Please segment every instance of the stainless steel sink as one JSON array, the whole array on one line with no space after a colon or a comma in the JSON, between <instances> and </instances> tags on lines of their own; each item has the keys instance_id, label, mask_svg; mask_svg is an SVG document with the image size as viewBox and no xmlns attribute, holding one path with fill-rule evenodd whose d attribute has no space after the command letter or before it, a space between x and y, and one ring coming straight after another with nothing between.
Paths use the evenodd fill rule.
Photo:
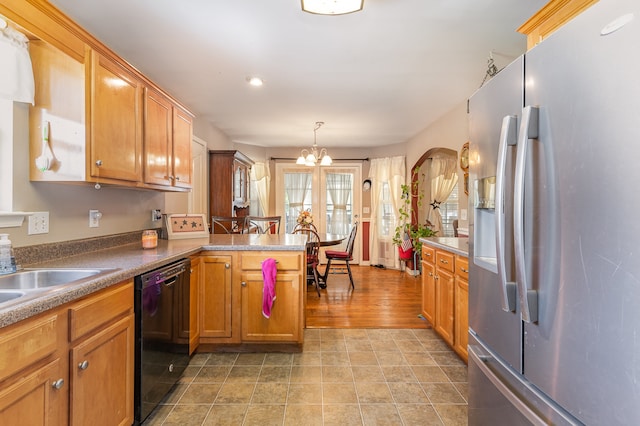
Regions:
<instances>
[{"instance_id":1,"label":"stainless steel sink","mask_svg":"<svg viewBox=\"0 0 640 426\"><path fill-rule=\"evenodd\" d=\"M25 295L26 294L25 292L13 291L0 291L0 303L2 303L17 299Z\"/></svg>"},{"instance_id":2,"label":"stainless steel sink","mask_svg":"<svg viewBox=\"0 0 640 426\"><path fill-rule=\"evenodd\" d=\"M14 290L25 290L45 288L71 283L80 280L98 275L106 271L103 269L79 269L72 268L68 269L25 269L12 274L0 276L0 289Z\"/></svg>"}]
</instances>

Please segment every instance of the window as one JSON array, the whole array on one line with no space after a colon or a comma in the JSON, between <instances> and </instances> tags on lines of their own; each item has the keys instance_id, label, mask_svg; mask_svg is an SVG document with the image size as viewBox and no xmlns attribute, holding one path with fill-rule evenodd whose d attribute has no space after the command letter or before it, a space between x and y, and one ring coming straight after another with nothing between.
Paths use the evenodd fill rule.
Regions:
<instances>
[{"instance_id":1,"label":"window","mask_svg":"<svg viewBox=\"0 0 640 426\"><path fill-rule=\"evenodd\" d=\"M458 182L454 187L451 193L446 201L440 205L440 211L442 218L443 235L439 236L446 237L454 237L453 222L454 220L458 219L458 201L459 197L458 190Z\"/></svg>"}]
</instances>

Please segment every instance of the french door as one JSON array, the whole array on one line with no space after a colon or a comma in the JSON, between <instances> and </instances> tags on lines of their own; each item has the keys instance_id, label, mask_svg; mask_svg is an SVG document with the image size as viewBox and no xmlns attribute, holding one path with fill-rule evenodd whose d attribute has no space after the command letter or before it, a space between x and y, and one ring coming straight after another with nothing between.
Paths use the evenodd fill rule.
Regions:
<instances>
[{"instance_id":1,"label":"french door","mask_svg":"<svg viewBox=\"0 0 640 426\"><path fill-rule=\"evenodd\" d=\"M320 234L328 233L348 235L355 221L359 221L361 206L361 163L343 163L335 166L317 167L300 166L293 164L276 163L276 214L281 216L284 222L282 226L286 233L291 233L297 222L297 217L302 210L309 210L313 216L313 222ZM359 263L361 249L360 238L357 238L353 253L354 263ZM342 245L330 247L332 249L342 249L346 243L346 239Z\"/></svg>"}]
</instances>

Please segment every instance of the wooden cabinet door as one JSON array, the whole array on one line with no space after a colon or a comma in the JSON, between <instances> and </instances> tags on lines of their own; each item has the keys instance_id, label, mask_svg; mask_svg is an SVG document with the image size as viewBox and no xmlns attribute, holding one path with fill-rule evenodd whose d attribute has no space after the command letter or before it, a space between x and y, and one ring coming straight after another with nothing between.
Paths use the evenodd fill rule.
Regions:
<instances>
[{"instance_id":1,"label":"wooden cabinet door","mask_svg":"<svg viewBox=\"0 0 640 426\"><path fill-rule=\"evenodd\" d=\"M468 281L456 275L455 294L455 332L454 341L455 339L454 349L466 362L468 358L467 344L468 346Z\"/></svg>"},{"instance_id":2,"label":"wooden cabinet door","mask_svg":"<svg viewBox=\"0 0 640 426\"><path fill-rule=\"evenodd\" d=\"M133 421L134 335L134 315L130 314L98 333L93 335L72 348L70 360L70 425L131 425Z\"/></svg>"},{"instance_id":3,"label":"wooden cabinet door","mask_svg":"<svg viewBox=\"0 0 640 426\"><path fill-rule=\"evenodd\" d=\"M147 183L163 185L171 185L172 165L172 117L173 109L172 105L166 97L153 90L146 88L145 93L144 111L145 117L144 123L145 127L144 136L144 182Z\"/></svg>"},{"instance_id":4,"label":"wooden cabinet door","mask_svg":"<svg viewBox=\"0 0 640 426\"><path fill-rule=\"evenodd\" d=\"M90 164L91 176L99 182L101 178L135 182L141 182L142 175L142 84L133 74L114 62L93 51L91 72L90 133Z\"/></svg>"},{"instance_id":5,"label":"wooden cabinet door","mask_svg":"<svg viewBox=\"0 0 640 426\"><path fill-rule=\"evenodd\" d=\"M182 110L174 106L173 111L173 150L172 148L173 184L175 187L186 188L191 188L192 184L192 158L191 154L192 134L192 118Z\"/></svg>"},{"instance_id":6,"label":"wooden cabinet door","mask_svg":"<svg viewBox=\"0 0 640 426\"><path fill-rule=\"evenodd\" d=\"M422 314L429 323L435 328L435 313L436 309L435 305L436 299L435 288L435 268L434 264L423 260L422 263Z\"/></svg>"},{"instance_id":7,"label":"wooden cabinet door","mask_svg":"<svg viewBox=\"0 0 640 426\"><path fill-rule=\"evenodd\" d=\"M60 360L57 359L28 374L10 386L3 386L0 390L0 424L5 425L19 424L28 425L62 425L66 424L65 418L66 402L69 386L63 373Z\"/></svg>"},{"instance_id":8,"label":"wooden cabinet door","mask_svg":"<svg viewBox=\"0 0 640 426\"><path fill-rule=\"evenodd\" d=\"M230 255L220 255L218 256L202 256L202 279L200 295L200 310L201 314L200 325L200 337L227 338L232 337L232 259Z\"/></svg>"},{"instance_id":9,"label":"wooden cabinet door","mask_svg":"<svg viewBox=\"0 0 640 426\"><path fill-rule=\"evenodd\" d=\"M276 299L272 306L270 318L264 317L262 312L263 300L263 288L264 284L262 272L243 272L241 285L242 313L242 341L257 341L298 342L300 338L301 327L300 312L303 308L301 304L301 274L297 272L278 272L276 279Z\"/></svg>"},{"instance_id":10,"label":"wooden cabinet door","mask_svg":"<svg viewBox=\"0 0 640 426\"><path fill-rule=\"evenodd\" d=\"M200 307L199 300L202 275L201 268L202 264L202 260L200 256L193 256L189 259L191 260L190 290L189 329L189 354L192 354L197 348L199 344L200 334Z\"/></svg>"},{"instance_id":11,"label":"wooden cabinet door","mask_svg":"<svg viewBox=\"0 0 640 426\"><path fill-rule=\"evenodd\" d=\"M436 292L435 290L436 308L435 329L448 344L453 346L454 340L454 275L449 271L441 268L437 268L436 273Z\"/></svg>"}]
</instances>

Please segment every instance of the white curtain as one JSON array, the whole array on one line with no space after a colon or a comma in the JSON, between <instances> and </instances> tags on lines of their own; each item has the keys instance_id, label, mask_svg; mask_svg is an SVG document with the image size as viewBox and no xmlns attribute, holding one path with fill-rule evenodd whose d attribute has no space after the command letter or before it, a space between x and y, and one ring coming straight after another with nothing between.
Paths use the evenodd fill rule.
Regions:
<instances>
[{"instance_id":1,"label":"white curtain","mask_svg":"<svg viewBox=\"0 0 640 426\"><path fill-rule=\"evenodd\" d=\"M34 96L35 90L33 72L31 61L29 54L27 37L10 27L0 30L0 98L19 102L34 103Z\"/></svg>"},{"instance_id":2,"label":"white curtain","mask_svg":"<svg viewBox=\"0 0 640 426\"><path fill-rule=\"evenodd\" d=\"M350 201L352 190L352 174L326 173L326 186L333 205L333 212L327 227L327 231L331 233L347 235L350 231L350 221L347 212L347 207Z\"/></svg>"},{"instance_id":3,"label":"white curtain","mask_svg":"<svg viewBox=\"0 0 640 426\"><path fill-rule=\"evenodd\" d=\"M400 269L400 262L396 246L391 242L399 215L398 211L401 204L401 188L405 183L406 175L405 156L398 156L376 159L372 159L369 172L369 177L372 181L371 196L371 203L370 252L370 260L372 265L382 264L386 267Z\"/></svg>"},{"instance_id":4,"label":"white curtain","mask_svg":"<svg viewBox=\"0 0 640 426\"><path fill-rule=\"evenodd\" d=\"M262 215L267 216L269 215L269 195L271 177L270 174L270 170L268 164L257 162L251 167L250 178L254 181L258 199L261 209Z\"/></svg>"},{"instance_id":5,"label":"white curtain","mask_svg":"<svg viewBox=\"0 0 640 426\"><path fill-rule=\"evenodd\" d=\"M288 201L288 207L285 232L288 233L292 231L296 224L297 217L304 208L304 201L307 196L307 193L311 190L312 174L307 172L302 172L300 173L285 173L284 177L285 181L285 189Z\"/></svg>"},{"instance_id":6,"label":"white curtain","mask_svg":"<svg viewBox=\"0 0 640 426\"><path fill-rule=\"evenodd\" d=\"M457 183L458 179L457 170L457 156L435 155L431 160L429 168L429 176L431 183L431 198L428 219L431 222L433 230L438 232L438 235L443 236L442 227L442 218L439 206L442 202L446 201Z\"/></svg>"}]
</instances>

